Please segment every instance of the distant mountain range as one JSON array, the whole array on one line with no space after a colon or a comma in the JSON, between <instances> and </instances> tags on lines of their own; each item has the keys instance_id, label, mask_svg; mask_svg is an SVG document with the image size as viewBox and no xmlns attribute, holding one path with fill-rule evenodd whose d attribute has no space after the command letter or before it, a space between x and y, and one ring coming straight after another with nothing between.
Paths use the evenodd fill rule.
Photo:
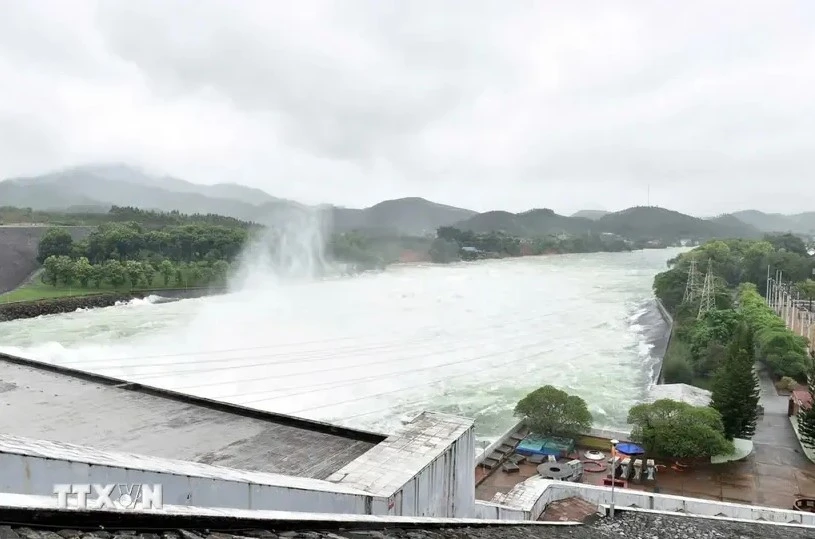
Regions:
<instances>
[{"instance_id":1,"label":"distant mountain range","mask_svg":"<svg viewBox=\"0 0 815 539\"><path fill-rule=\"evenodd\" d=\"M385 201L364 209L347 208L328 205L313 207L290 200L275 197L261 190L232 183L201 185L171 177L151 175L131 166L115 164L82 166L34 177L8 179L0 182L0 205L66 212L106 212L112 205L188 213L213 213L268 225L290 222L293 216L319 212L334 232L344 232L356 230L374 234L424 235L433 233L439 226L452 226L478 232L502 231L515 236L536 236L550 234L614 233L635 240L656 239L673 241L686 238L703 239L714 237L756 237L766 232L815 233L815 212L793 215L767 214L752 210L703 219L656 207L637 207L613 213L597 210L583 210L570 216L560 215L549 209L535 209L518 214L502 211L476 212L471 210L439 204L420 198L407 198Z\"/></svg>"}]
</instances>

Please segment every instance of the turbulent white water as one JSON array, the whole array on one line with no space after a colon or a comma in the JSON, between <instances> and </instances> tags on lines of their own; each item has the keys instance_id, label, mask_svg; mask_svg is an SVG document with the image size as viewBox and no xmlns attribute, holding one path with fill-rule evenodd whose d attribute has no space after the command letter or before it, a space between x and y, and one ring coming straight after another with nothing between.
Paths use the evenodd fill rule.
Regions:
<instances>
[{"instance_id":1,"label":"turbulent white water","mask_svg":"<svg viewBox=\"0 0 815 539\"><path fill-rule=\"evenodd\" d=\"M0 324L0 351L240 404L386 432L393 430L400 420L424 408L476 417L479 435L489 438L511 426L514 403L530 390L549 383L586 398L598 426L621 427L629 407L644 398L652 376L651 340L661 332L651 297L652 278L677 250L651 250L626 253L531 257L444 266L397 266L382 273L313 282L267 283L261 273L249 274L246 291L218 297L159 304L152 298L114 307Z\"/></svg>"}]
</instances>

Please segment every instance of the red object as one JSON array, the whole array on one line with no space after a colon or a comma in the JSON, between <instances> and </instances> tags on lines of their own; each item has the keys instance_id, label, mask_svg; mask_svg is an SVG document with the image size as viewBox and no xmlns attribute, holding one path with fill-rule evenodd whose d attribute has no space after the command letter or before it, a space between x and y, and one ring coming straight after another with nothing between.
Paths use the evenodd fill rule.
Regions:
<instances>
[{"instance_id":1,"label":"red object","mask_svg":"<svg viewBox=\"0 0 815 539\"><path fill-rule=\"evenodd\" d=\"M813 399L811 395L808 390L802 389L792 391L793 398L799 403L801 408L808 408L812 406Z\"/></svg>"}]
</instances>

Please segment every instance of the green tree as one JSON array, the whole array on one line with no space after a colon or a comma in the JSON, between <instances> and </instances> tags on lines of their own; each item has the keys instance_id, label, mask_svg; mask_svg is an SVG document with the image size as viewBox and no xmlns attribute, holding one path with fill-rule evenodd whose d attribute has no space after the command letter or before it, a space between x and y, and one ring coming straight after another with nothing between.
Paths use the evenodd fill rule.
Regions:
<instances>
[{"instance_id":1,"label":"green tree","mask_svg":"<svg viewBox=\"0 0 815 539\"><path fill-rule=\"evenodd\" d=\"M136 288L140 282L144 279L145 274L144 271L144 267L142 263L134 260L130 260L125 263L125 269L127 277L131 284L131 288Z\"/></svg>"},{"instance_id":2,"label":"green tree","mask_svg":"<svg viewBox=\"0 0 815 539\"><path fill-rule=\"evenodd\" d=\"M157 272L155 267L149 262L145 262L141 265L143 266L143 271L144 279L148 287L152 287Z\"/></svg>"},{"instance_id":3,"label":"green tree","mask_svg":"<svg viewBox=\"0 0 815 539\"><path fill-rule=\"evenodd\" d=\"M175 268L172 262L166 259L159 264L158 271L162 275L163 279L164 287L169 286L170 280L175 272Z\"/></svg>"},{"instance_id":4,"label":"green tree","mask_svg":"<svg viewBox=\"0 0 815 539\"><path fill-rule=\"evenodd\" d=\"M798 283L797 287L801 292L802 296L812 305L815 300L815 280L808 279Z\"/></svg>"},{"instance_id":5,"label":"green tree","mask_svg":"<svg viewBox=\"0 0 815 539\"><path fill-rule=\"evenodd\" d=\"M574 437L589 430L592 424L592 416L584 400L580 397L571 395L550 385L546 385L530 393L517 403L514 412L516 416L524 417L531 431L542 436L553 436Z\"/></svg>"},{"instance_id":6,"label":"green tree","mask_svg":"<svg viewBox=\"0 0 815 539\"><path fill-rule=\"evenodd\" d=\"M117 260L111 259L104 264L104 272L105 278L112 286L117 288L126 283L128 276L123 264Z\"/></svg>"},{"instance_id":7,"label":"green tree","mask_svg":"<svg viewBox=\"0 0 815 539\"><path fill-rule=\"evenodd\" d=\"M797 416L798 429L802 444L810 448L815 449L815 405L811 405L807 407L802 407ZM808 377L808 390L811 397L815 400L815 369L811 368Z\"/></svg>"},{"instance_id":8,"label":"green tree","mask_svg":"<svg viewBox=\"0 0 815 539\"><path fill-rule=\"evenodd\" d=\"M758 380L753 370L754 360L752 333L746 325L742 324L736 332L732 341L728 347L726 359L715 375L712 387L712 398L710 406L721 413L725 436L729 439L737 438L750 438L754 435L758 416L758 406L760 393Z\"/></svg>"},{"instance_id":9,"label":"green tree","mask_svg":"<svg viewBox=\"0 0 815 539\"><path fill-rule=\"evenodd\" d=\"M188 267L188 281L190 285L195 286L199 286L201 280L203 276L202 272L202 268L197 264L192 263Z\"/></svg>"},{"instance_id":10,"label":"green tree","mask_svg":"<svg viewBox=\"0 0 815 539\"><path fill-rule=\"evenodd\" d=\"M457 242L447 239L439 237L432 244L429 253L432 261L436 263L448 263L461 260L460 254L461 248Z\"/></svg>"},{"instance_id":11,"label":"green tree","mask_svg":"<svg viewBox=\"0 0 815 539\"><path fill-rule=\"evenodd\" d=\"M44 271L43 270L42 281L56 287L59 279L59 258L55 255L51 255L46 258L43 263Z\"/></svg>"},{"instance_id":12,"label":"green tree","mask_svg":"<svg viewBox=\"0 0 815 539\"><path fill-rule=\"evenodd\" d=\"M94 268L86 257L81 257L74 261L73 268L73 272L82 287L87 287L94 273Z\"/></svg>"},{"instance_id":13,"label":"green tree","mask_svg":"<svg viewBox=\"0 0 815 539\"><path fill-rule=\"evenodd\" d=\"M105 268L103 264L96 264L91 266L91 275L90 279L96 289L100 288L102 284L106 277Z\"/></svg>"},{"instance_id":14,"label":"green tree","mask_svg":"<svg viewBox=\"0 0 815 539\"><path fill-rule=\"evenodd\" d=\"M67 285L72 284L76 277L74 270L74 262L68 255L61 255L57 257L57 264L56 269L61 280Z\"/></svg>"},{"instance_id":15,"label":"green tree","mask_svg":"<svg viewBox=\"0 0 815 539\"><path fill-rule=\"evenodd\" d=\"M707 406L696 407L683 402L666 399L661 399L649 404L639 404L630 409L627 422L633 425L631 435L633 440L643 445L647 452L658 456L681 459L691 459L732 453L734 449L733 444L725 436L721 415L714 409Z\"/></svg>"},{"instance_id":16,"label":"green tree","mask_svg":"<svg viewBox=\"0 0 815 539\"><path fill-rule=\"evenodd\" d=\"M188 283L186 277L183 264L178 264L175 269L175 279L177 287L187 287Z\"/></svg>"},{"instance_id":17,"label":"green tree","mask_svg":"<svg viewBox=\"0 0 815 539\"><path fill-rule=\"evenodd\" d=\"M228 275L230 268L229 263L224 260L217 260L212 266L214 277L218 283L223 284L227 284Z\"/></svg>"},{"instance_id":18,"label":"green tree","mask_svg":"<svg viewBox=\"0 0 815 539\"><path fill-rule=\"evenodd\" d=\"M38 253L37 260L42 264L49 256L68 256L72 254L73 240L69 232L63 228L58 228L49 228L43 235L38 244Z\"/></svg>"}]
</instances>

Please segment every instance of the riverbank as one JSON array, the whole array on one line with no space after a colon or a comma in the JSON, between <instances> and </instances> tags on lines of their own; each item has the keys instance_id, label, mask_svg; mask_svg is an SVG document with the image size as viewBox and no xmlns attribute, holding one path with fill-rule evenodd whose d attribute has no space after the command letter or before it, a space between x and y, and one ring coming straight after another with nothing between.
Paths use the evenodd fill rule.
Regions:
<instances>
[{"instance_id":1,"label":"riverbank","mask_svg":"<svg viewBox=\"0 0 815 539\"><path fill-rule=\"evenodd\" d=\"M161 297L163 301L175 301L225 293L228 289L224 287L210 287L204 288L169 289L153 289L135 290L124 292L113 292L57 297L28 301L20 301L8 303L0 303L0 322L73 312L82 309L90 309L114 306L118 303L155 296Z\"/></svg>"}]
</instances>

